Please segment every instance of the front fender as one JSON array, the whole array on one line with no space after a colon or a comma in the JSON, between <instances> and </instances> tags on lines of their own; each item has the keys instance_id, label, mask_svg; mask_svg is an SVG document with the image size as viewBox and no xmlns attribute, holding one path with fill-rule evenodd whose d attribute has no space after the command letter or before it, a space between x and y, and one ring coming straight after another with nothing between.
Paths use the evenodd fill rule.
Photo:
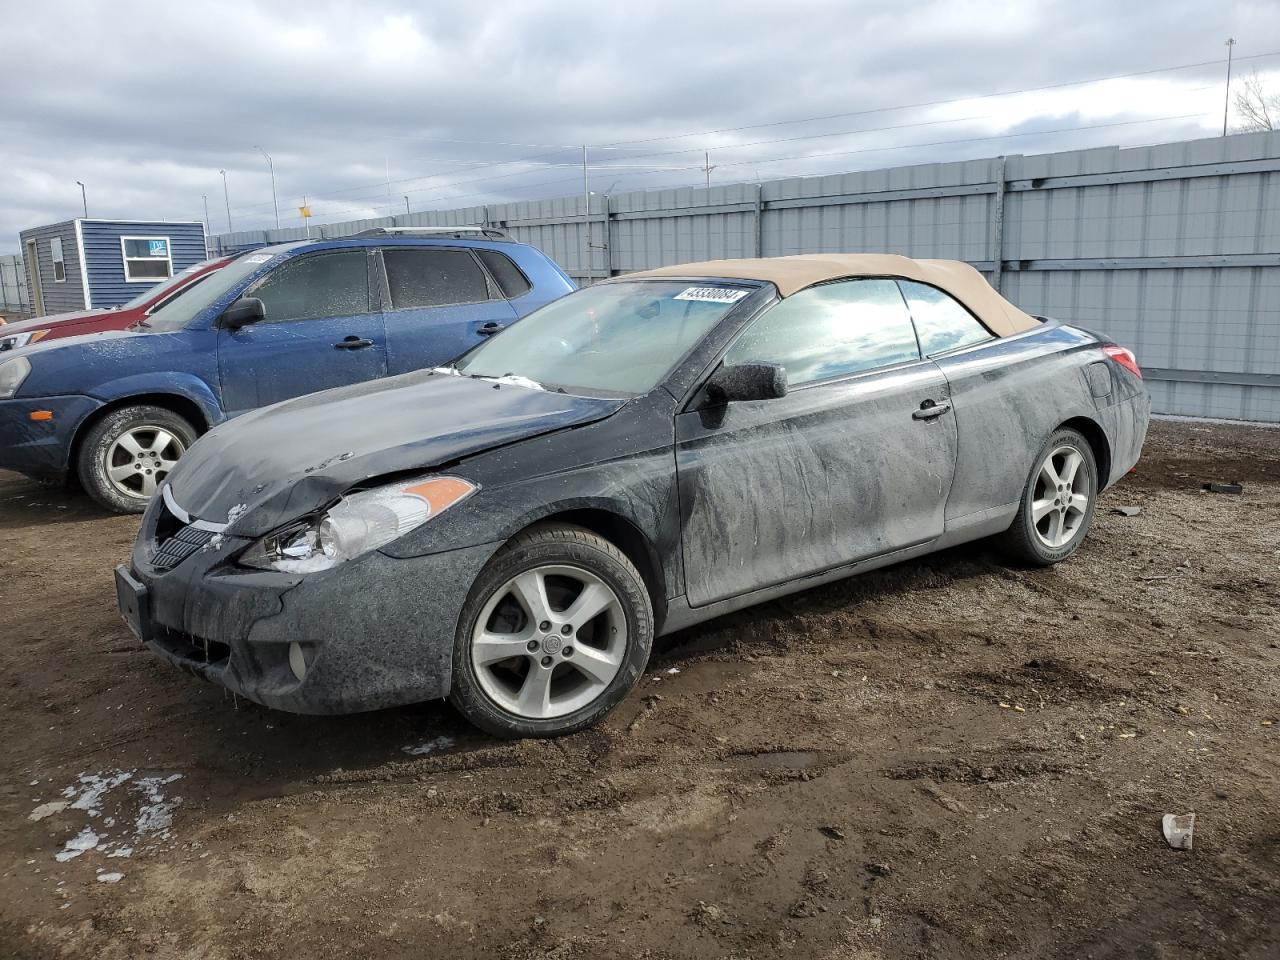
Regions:
<instances>
[{"instance_id":1,"label":"front fender","mask_svg":"<svg viewBox=\"0 0 1280 960\"><path fill-rule=\"evenodd\" d=\"M216 395L207 382L198 376L183 372L141 373L106 381L95 386L88 392L90 396L107 404L134 397L161 395L178 396L196 405L200 410L208 426L212 427L227 419Z\"/></svg>"}]
</instances>

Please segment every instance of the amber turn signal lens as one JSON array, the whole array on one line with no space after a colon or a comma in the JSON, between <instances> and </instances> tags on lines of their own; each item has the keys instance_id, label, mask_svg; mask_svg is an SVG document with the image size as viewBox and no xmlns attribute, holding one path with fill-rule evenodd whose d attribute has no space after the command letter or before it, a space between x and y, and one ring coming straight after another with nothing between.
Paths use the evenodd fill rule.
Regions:
<instances>
[{"instance_id":1,"label":"amber turn signal lens","mask_svg":"<svg viewBox=\"0 0 1280 960\"><path fill-rule=\"evenodd\" d=\"M29 413L29 419L33 421L51 421L54 417L54 413L50 410L45 410L34 410Z\"/></svg>"}]
</instances>

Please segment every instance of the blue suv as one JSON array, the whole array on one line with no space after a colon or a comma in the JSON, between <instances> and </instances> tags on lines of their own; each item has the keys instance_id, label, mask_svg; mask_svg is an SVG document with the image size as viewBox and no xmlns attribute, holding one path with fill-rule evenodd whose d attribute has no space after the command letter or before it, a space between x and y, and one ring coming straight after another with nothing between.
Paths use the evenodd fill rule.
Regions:
<instances>
[{"instance_id":1,"label":"blue suv","mask_svg":"<svg viewBox=\"0 0 1280 960\"><path fill-rule=\"evenodd\" d=\"M95 334L24 347L0 357L0 467L55 482L74 475L95 501L116 512L140 512L178 458L206 429L242 412L312 392L443 364L535 309L575 289L571 280L544 254L492 230L425 231L378 229L347 239L286 243L246 253L175 298L129 332Z\"/></svg>"}]
</instances>

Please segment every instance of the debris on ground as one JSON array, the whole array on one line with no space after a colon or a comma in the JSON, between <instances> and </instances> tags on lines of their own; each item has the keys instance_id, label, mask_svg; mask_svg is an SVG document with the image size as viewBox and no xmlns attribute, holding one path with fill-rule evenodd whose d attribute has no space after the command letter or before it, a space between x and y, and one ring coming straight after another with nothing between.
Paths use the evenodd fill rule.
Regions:
<instances>
[{"instance_id":1,"label":"debris on ground","mask_svg":"<svg viewBox=\"0 0 1280 960\"><path fill-rule=\"evenodd\" d=\"M1202 485L1202 490L1207 492L1225 494L1239 495L1243 493L1243 485L1240 483L1229 483L1207 482Z\"/></svg>"},{"instance_id":2,"label":"debris on ground","mask_svg":"<svg viewBox=\"0 0 1280 960\"><path fill-rule=\"evenodd\" d=\"M1193 849L1193 837L1196 815L1193 811L1184 815L1164 814L1162 822L1162 826L1165 839L1172 848L1189 850Z\"/></svg>"},{"instance_id":3,"label":"debris on ground","mask_svg":"<svg viewBox=\"0 0 1280 960\"><path fill-rule=\"evenodd\" d=\"M1135 517L1141 514L1142 510L1140 506L1119 506L1112 508L1111 513L1127 517Z\"/></svg>"}]
</instances>

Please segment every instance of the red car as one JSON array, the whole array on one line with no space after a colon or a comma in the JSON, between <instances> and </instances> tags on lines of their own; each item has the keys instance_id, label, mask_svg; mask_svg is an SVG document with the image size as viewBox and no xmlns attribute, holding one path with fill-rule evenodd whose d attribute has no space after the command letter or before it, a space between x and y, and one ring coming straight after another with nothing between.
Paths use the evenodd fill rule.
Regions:
<instances>
[{"instance_id":1,"label":"red car","mask_svg":"<svg viewBox=\"0 0 1280 960\"><path fill-rule=\"evenodd\" d=\"M232 257L221 257L204 261L186 269L163 282L148 288L131 300L118 307L48 315L0 326L0 353L36 342L97 332L128 329L145 318L155 309L170 302L231 261Z\"/></svg>"}]
</instances>

